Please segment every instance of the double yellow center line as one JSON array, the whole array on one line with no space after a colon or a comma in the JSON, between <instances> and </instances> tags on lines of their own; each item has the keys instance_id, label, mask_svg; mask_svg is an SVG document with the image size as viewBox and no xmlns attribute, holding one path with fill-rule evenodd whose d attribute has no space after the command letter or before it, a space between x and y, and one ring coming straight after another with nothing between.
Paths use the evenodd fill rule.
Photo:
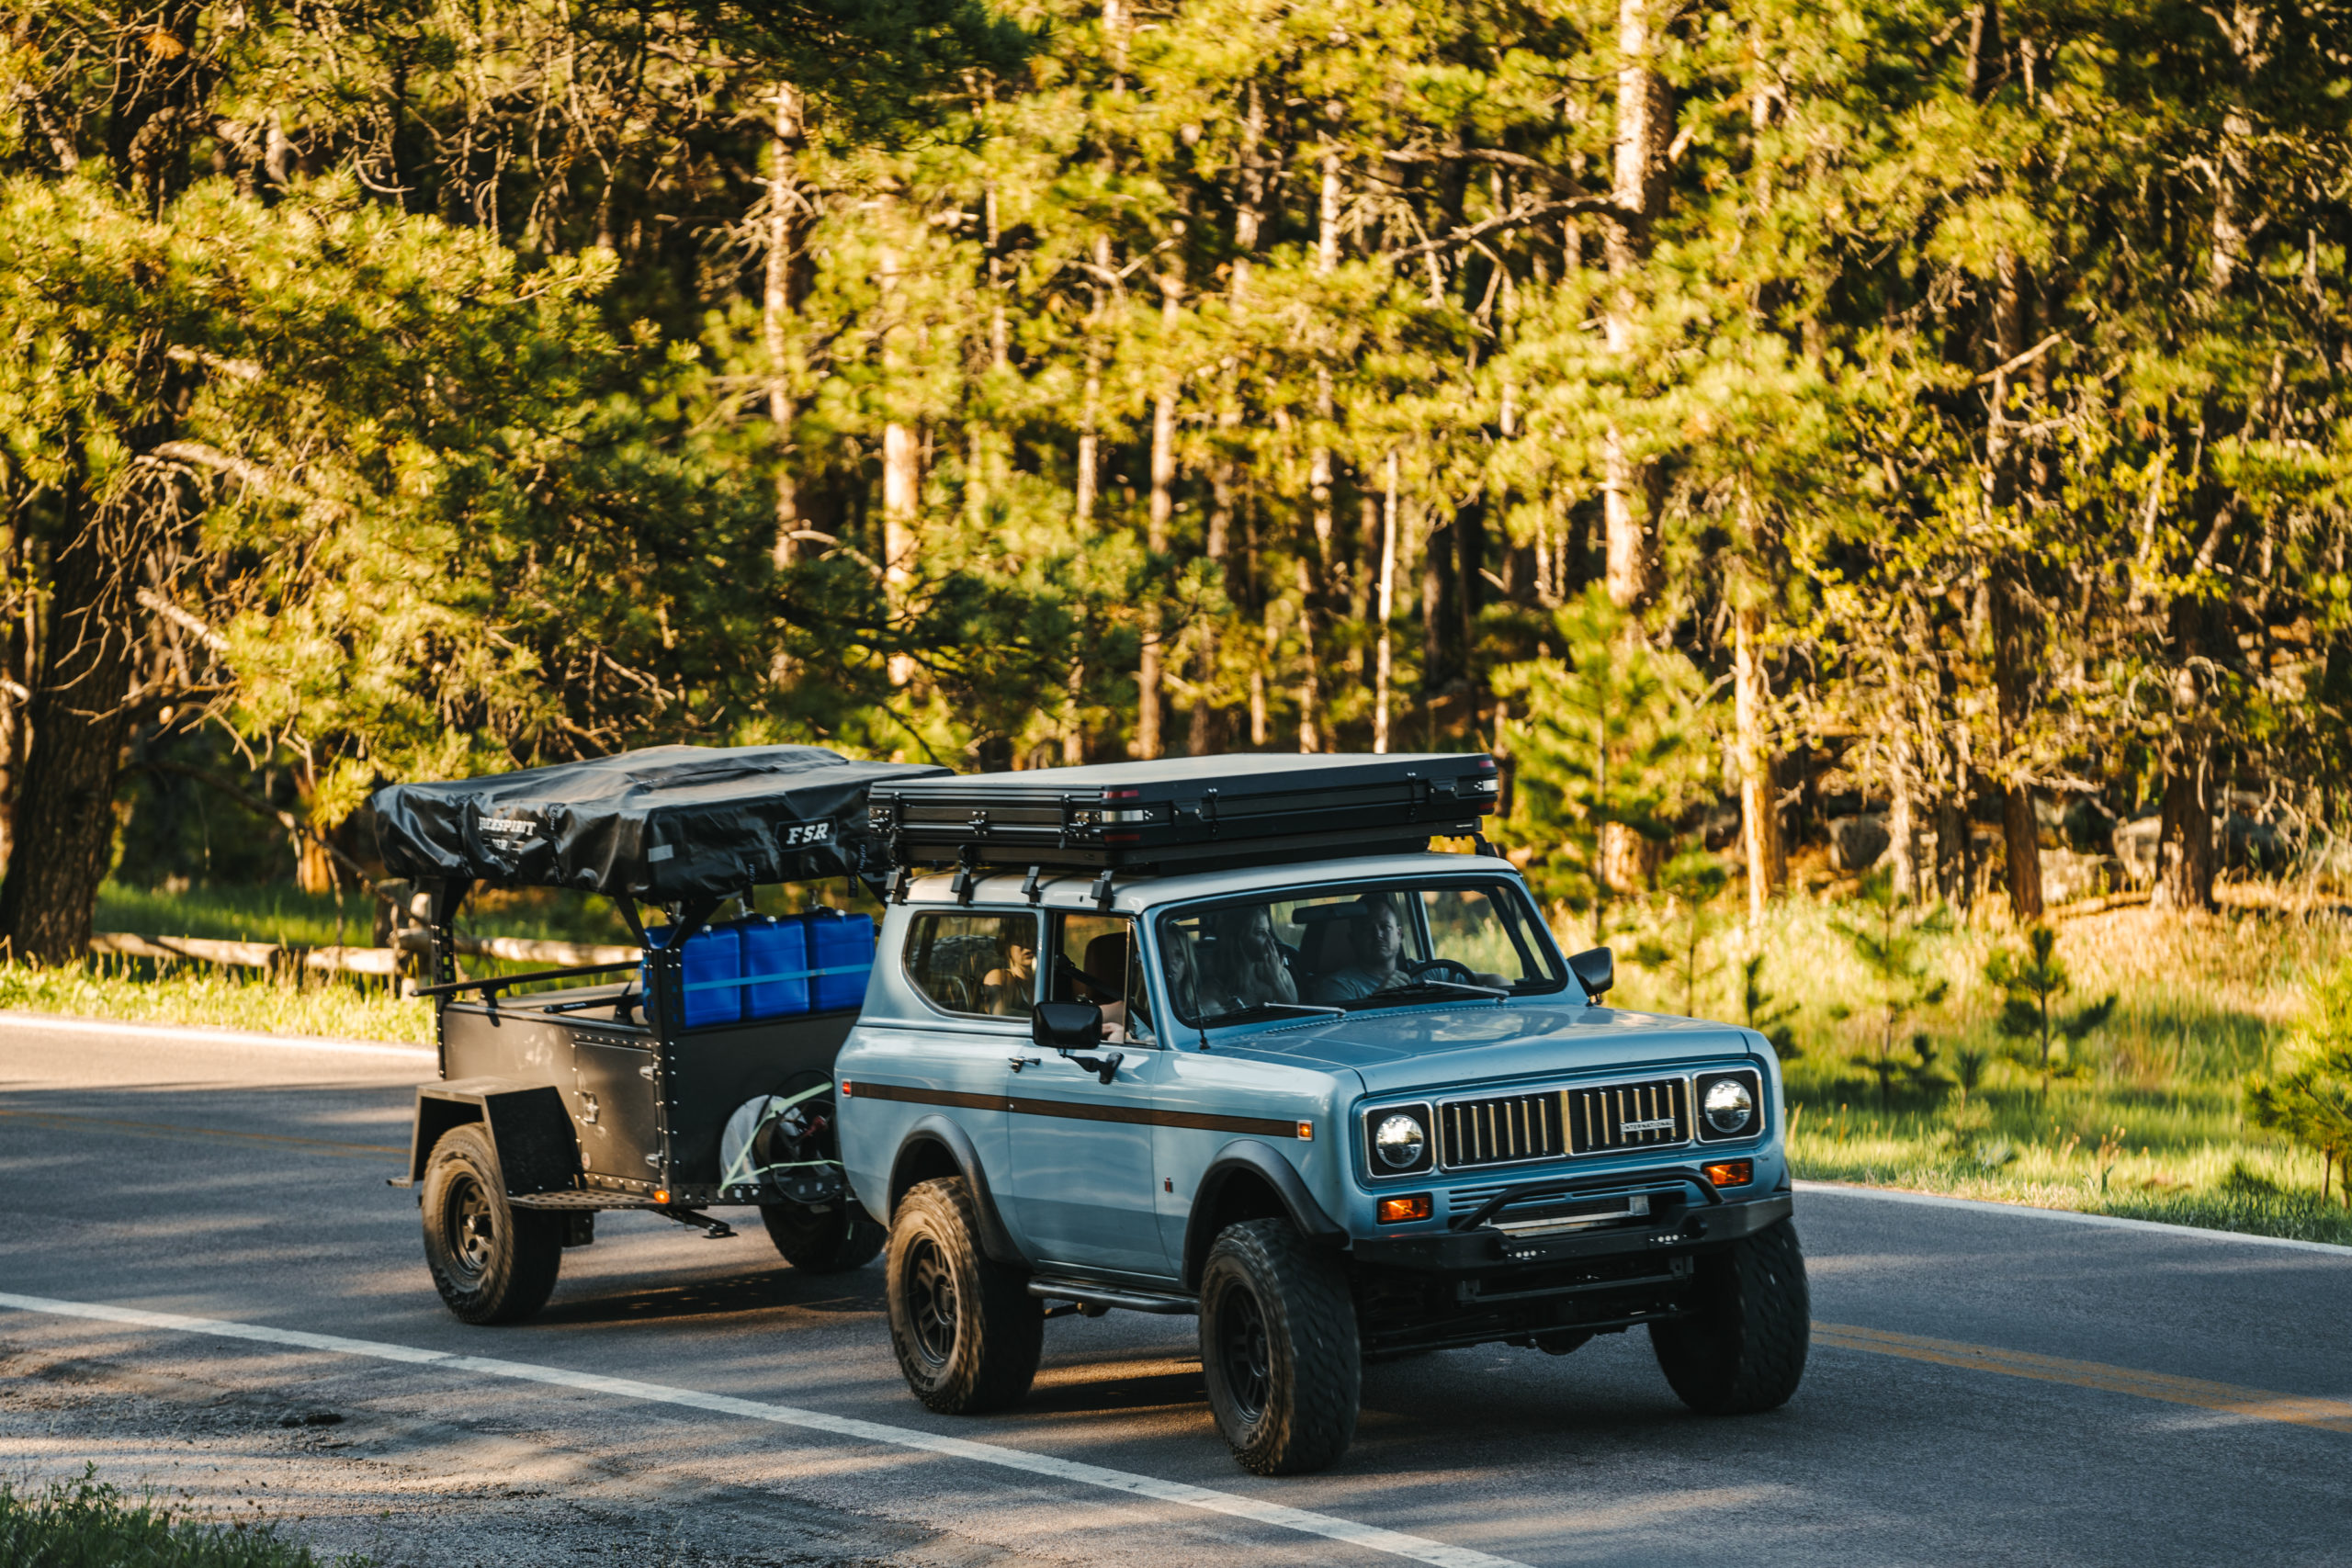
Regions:
<instances>
[{"instance_id":1,"label":"double yellow center line","mask_svg":"<svg viewBox=\"0 0 2352 1568\"><path fill-rule=\"evenodd\" d=\"M2208 1381L1851 1325L1815 1322L1814 1344L2147 1398L2250 1418L2298 1425L2352 1434L2352 1403L2324 1398L2291 1395Z\"/></svg>"}]
</instances>

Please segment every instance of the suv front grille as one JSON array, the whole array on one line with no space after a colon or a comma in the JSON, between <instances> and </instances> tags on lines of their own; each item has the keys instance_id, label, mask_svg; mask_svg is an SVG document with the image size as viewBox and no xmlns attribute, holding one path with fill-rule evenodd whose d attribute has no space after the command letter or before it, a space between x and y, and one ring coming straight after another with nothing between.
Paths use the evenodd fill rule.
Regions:
<instances>
[{"instance_id":1,"label":"suv front grille","mask_svg":"<svg viewBox=\"0 0 2352 1568\"><path fill-rule=\"evenodd\" d=\"M1560 1094L1549 1092L1443 1103L1439 1109L1442 1163L1456 1169L1560 1156L1566 1149Z\"/></svg>"},{"instance_id":2,"label":"suv front grille","mask_svg":"<svg viewBox=\"0 0 2352 1568\"><path fill-rule=\"evenodd\" d=\"M1560 1095L1566 1115L1571 1151L1577 1156L1688 1143L1691 1135L1687 1080L1678 1077L1646 1082L1572 1089Z\"/></svg>"}]
</instances>

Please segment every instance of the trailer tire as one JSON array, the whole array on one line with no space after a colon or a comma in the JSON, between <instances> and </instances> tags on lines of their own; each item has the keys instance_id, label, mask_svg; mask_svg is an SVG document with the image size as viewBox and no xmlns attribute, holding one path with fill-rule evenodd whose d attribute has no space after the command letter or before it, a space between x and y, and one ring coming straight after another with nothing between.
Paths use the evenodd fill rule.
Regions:
<instances>
[{"instance_id":1,"label":"trailer tire","mask_svg":"<svg viewBox=\"0 0 2352 1568\"><path fill-rule=\"evenodd\" d=\"M492 1141L481 1122L467 1122L449 1129L435 1145L426 1161L421 1206L425 1257L437 1291L451 1312L465 1322L480 1325L512 1323L530 1317L546 1303L557 1280L563 1245L563 1216L553 1212L516 1209L508 1201Z\"/></svg>"},{"instance_id":2,"label":"trailer tire","mask_svg":"<svg viewBox=\"0 0 2352 1568\"><path fill-rule=\"evenodd\" d=\"M1318 1471L1339 1460L1351 1441L1359 1413L1363 1359L1354 1306L1345 1276L1335 1258L1311 1246L1285 1218L1250 1221L1230 1226L1216 1236L1202 1271L1199 1339L1211 1410L1238 1463L1254 1473L1269 1476Z\"/></svg>"},{"instance_id":3,"label":"trailer tire","mask_svg":"<svg viewBox=\"0 0 2352 1568\"><path fill-rule=\"evenodd\" d=\"M777 1251L796 1270L820 1275L852 1271L870 1262L881 1250L889 1234L869 1218L853 1198L837 1199L829 1210L821 1213L790 1201L760 1205L763 1224Z\"/></svg>"},{"instance_id":4,"label":"trailer tire","mask_svg":"<svg viewBox=\"0 0 2352 1568\"><path fill-rule=\"evenodd\" d=\"M975 1414L1007 1407L1025 1395L1034 1379L1042 1355L1044 1303L1027 1295L1025 1275L989 1258L981 1245L976 1206L962 1178L944 1178L921 1182L907 1192L894 1213L887 1253L886 1289L892 1346L910 1390L929 1409L944 1414Z\"/></svg>"},{"instance_id":5,"label":"trailer tire","mask_svg":"<svg viewBox=\"0 0 2352 1568\"><path fill-rule=\"evenodd\" d=\"M1653 1348L1670 1386L1690 1408L1705 1415L1755 1414L1777 1408L1793 1395L1803 1377L1810 1340L1809 1293L1801 1249L1792 1221L1785 1219L1704 1258L1699 1263L1690 1316L1651 1324Z\"/></svg>"}]
</instances>

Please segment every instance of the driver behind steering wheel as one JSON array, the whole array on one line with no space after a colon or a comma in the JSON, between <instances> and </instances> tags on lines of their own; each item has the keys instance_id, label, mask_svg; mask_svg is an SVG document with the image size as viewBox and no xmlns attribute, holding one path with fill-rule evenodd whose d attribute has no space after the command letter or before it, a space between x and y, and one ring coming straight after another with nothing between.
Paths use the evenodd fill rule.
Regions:
<instances>
[{"instance_id":1,"label":"driver behind steering wheel","mask_svg":"<svg viewBox=\"0 0 2352 1568\"><path fill-rule=\"evenodd\" d=\"M1363 899L1360 914L1349 917L1351 952L1355 962L1317 978L1313 1001L1328 1005L1341 1004L1414 984L1422 971L1443 970L1467 975L1475 984L1509 989L1509 982L1499 976L1481 974L1448 959L1413 965L1403 960L1404 934L1395 908L1384 899Z\"/></svg>"}]
</instances>

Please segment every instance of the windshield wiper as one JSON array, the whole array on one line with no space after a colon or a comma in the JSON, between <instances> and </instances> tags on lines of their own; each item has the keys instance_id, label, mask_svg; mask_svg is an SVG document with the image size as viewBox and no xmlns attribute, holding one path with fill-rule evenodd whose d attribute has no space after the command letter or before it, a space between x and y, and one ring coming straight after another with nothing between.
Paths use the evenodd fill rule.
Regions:
<instances>
[{"instance_id":1,"label":"windshield wiper","mask_svg":"<svg viewBox=\"0 0 2352 1568\"><path fill-rule=\"evenodd\" d=\"M1357 1007L1363 1008L1389 1005L1397 998L1430 990L1442 990L1466 993L1500 999L1507 999L1515 993L1507 988L1450 981L1421 979L1407 985L1372 993L1357 1000Z\"/></svg>"},{"instance_id":2,"label":"windshield wiper","mask_svg":"<svg viewBox=\"0 0 2352 1568\"><path fill-rule=\"evenodd\" d=\"M1263 1002L1234 1012L1218 1015L1203 1021L1222 1026L1252 1020L1261 1014L1270 1011L1280 1011L1339 1017L1346 1016L1348 1010L1340 1007L1313 1004L1278 1002Z\"/></svg>"}]
</instances>

